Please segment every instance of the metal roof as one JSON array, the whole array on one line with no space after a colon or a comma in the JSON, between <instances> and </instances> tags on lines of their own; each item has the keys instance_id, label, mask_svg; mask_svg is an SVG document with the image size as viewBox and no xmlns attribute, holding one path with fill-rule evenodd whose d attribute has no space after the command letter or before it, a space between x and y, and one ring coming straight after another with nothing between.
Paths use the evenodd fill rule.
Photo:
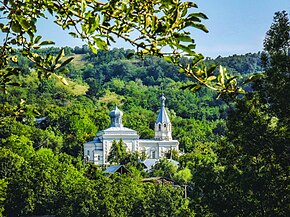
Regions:
<instances>
[{"instance_id":1,"label":"metal roof","mask_svg":"<svg viewBox=\"0 0 290 217\"><path fill-rule=\"evenodd\" d=\"M115 110L113 110L109 113L110 117L119 117L123 115L123 113L116 105L114 109Z\"/></svg>"},{"instance_id":2,"label":"metal roof","mask_svg":"<svg viewBox=\"0 0 290 217\"><path fill-rule=\"evenodd\" d=\"M111 123L110 127L120 127L124 126L122 124L122 120L123 112L120 110L119 109L116 105L114 109L115 110L112 110L109 114L111 118Z\"/></svg>"},{"instance_id":3,"label":"metal roof","mask_svg":"<svg viewBox=\"0 0 290 217\"><path fill-rule=\"evenodd\" d=\"M107 168L104 172L107 173L116 173L114 172L126 173L130 171L123 165L117 165L115 166L111 166Z\"/></svg>"},{"instance_id":4,"label":"metal roof","mask_svg":"<svg viewBox=\"0 0 290 217\"><path fill-rule=\"evenodd\" d=\"M166 99L163 94L160 98L161 102L161 107L156 121L156 125L158 123L170 123L170 120L167 114L165 107L165 101Z\"/></svg>"},{"instance_id":5,"label":"metal roof","mask_svg":"<svg viewBox=\"0 0 290 217\"><path fill-rule=\"evenodd\" d=\"M151 170L154 165L158 162L158 159L146 159L140 162L143 163L146 167L147 170Z\"/></svg>"},{"instance_id":6,"label":"metal roof","mask_svg":"<svg viewBox=\"0 0 290 217\"><path fill-rule=\"evenodd\" d=\"M119 165L115 166L111 166L107 168L104 172L113 173L117 171L121 166L122 165Z\"/></svg>"}]
</instances>

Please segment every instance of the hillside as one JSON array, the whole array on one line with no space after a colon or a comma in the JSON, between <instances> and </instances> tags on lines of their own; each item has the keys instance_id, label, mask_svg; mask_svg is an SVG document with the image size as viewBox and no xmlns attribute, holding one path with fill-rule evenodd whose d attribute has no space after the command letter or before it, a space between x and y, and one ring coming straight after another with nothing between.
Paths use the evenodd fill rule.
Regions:
<instances>
[{"instance_id":1,"label":"hillside","mask_svg":"<svg viewBox=\"0 0 290 217\"><path fill-rule=\"evenodd\" d=\"M38 80L35 75L28 73L30 65L23 57L19 57L20 66L25 73L20 79L23 88L10 89L9 97L1 95L1 100L15 106L21 101L25 99L27 110L38 110L34 113L23 113L22 116L41 117L48 117L40 126L29 126L36 127L40 130L49 131L61 138L63 144L46 144L75 156L81 155L81 149L82 143L91 139L98 129L105 129L108 125L108 112L117 104L125 113L125 125L137 130L142 138L152 138L154 121L159 108L159 98L162 92L167 98L167 107L173 123L173 137L179 140L181 150L188 151L192 150L196 142L205 142L216 141L223 134L224 120L226 116L227 106L223 101L217 100L214 92L204 89L194 94L187 90L180 89L190 81L186 76L179 73L177 68L160 58L147 56L143 60L136 57L126 58L133 52L132 50L116 49L106 52L101 50L96 56L86 46L82 47L65 48L66 55L75 57L64 75L69 82L68 86L62 84L58 79ZM221 63L237 74L243 75L254 72L249 70L261 71L259 54L233 55L227 58L207 59L208 64ZM50 52L57 53L60 48L46 48L38 51L43 54ZM39 141L35 140L34 147L39 147ZM17 134L22 135L21 130ZM105 121L96 121L101 119Z\"/></svg>"},{"instance_id":2,"label":"hillside","mask_svg":"<svg viewBox=\"0 0 290 217\"><path fill-rule=\"evenodd\" d=\"M1 8L3 19L0 28L4 35L3 44L0 48L0 114L0 217L20 217L43 216L66 217L219 217L243 217L288 216L290 212L289 164L290 152L290 21L287 11L277 11L270 28L266 34L263 51L259 53L203 59L203 55L194 53L196 47L189 26L208 32L202 21L208 17L204 13L191 11L198 6L192 1L111 1L101 2L84 0L80 1L20 1L4 0ZM88 46L69 48L49 47L54 41L43 41L36 22L46 16L65 30L75 27L69 34L87 42ZM116 37L130 42L143 56L137 56L133 50L117 49L97 52L97 47L104 50ZM228 37L217 37L226 41L222 48L238 51L236 46L232 46ZM236 25L230 29L236 39L242 36ZM160 55L169 46L173 53ZM216 36L229 36L222 27L222 34ZM59 40L60 33L51 37ZM134 39L135 31L141 34ZM234 19L227 19L235 24Z\"/></svg>"}]
</instances>

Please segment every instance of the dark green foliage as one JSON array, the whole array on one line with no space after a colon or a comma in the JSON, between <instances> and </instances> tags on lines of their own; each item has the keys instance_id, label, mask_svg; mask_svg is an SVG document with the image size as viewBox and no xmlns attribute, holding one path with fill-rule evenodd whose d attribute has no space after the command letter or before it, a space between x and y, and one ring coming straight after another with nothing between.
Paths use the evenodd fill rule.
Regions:
<instances>
[{"instance_id":1,"label":"dark green foliage","mask_svg":"<svg viewBox=\"0 0 290 217\"><path fill-rule=\"evenodd\" d=\"M171 162L167 159L166 158L159 160L157 164L153 166L151 173L149 174L153 177L164 177L172 179L177 170L177 166L176 166Z\"/></svg>"},{"instance_id":2,"label":"dark green foliage","mask_svg":"<svg viewBox=\"0 0 290 217\"><path fill-rule=\"evenodd\" d=\"M259 216L285 216L287 212L287 199L289 191L287 182L289 151L289 133L285 125L276 118L270 116L260 108L264 105L256 98L251 98L244 101L239 102L236 110L230 113L230 118L228 122L228 127L230 131L228 137L230 144L226 146L221 150L222 162L227 165L225 172L224 177L228 186L228 195L223 203L231 205L224 209L229 211L229 216L239 213L244 213L244 215ZM237 209L231 209L230 206L237 206Z\"/></svg>"},{"instance_id":3,"label":"dark green foliage","mask_svg":"<svg viewBox=\"0 0 290 217\"><path fill-rule=\"evenodd\" d=\"M289 74L290 68L290 53L289 49L290 45L290 23L288 15L285 11L275 13L274 19L274 23L272 24L270 29L267 33L264 43L265 51L264 56L264 60L263 64L265 69L265 79L259 82L258 83L256 88L260 95L263 102L269 106L269 111L273 112L279 119L283 119L287 118L290 112L289 104L288 100L290 96L290 78Z\"/></svg>"},{"instance_id":4,"label":"dark green foliage","mask_svg":"<svg viewBox=\"0 0 290 217\"><path fill-rule=\"evenodd\" d=\"M0 134L3 153L8 152L10 157L15 160L17 170L22 177L18 177L11 168L3 167L10 162L7 158L3 159L2 167L6 174L11 174L9 179L0 177L3 183L1 187L6 194L0 201L5 206L4 214L11 216L37 214L53 214L60 216L187 216L197 214L203 216L212 214L214 209L208 205L218 200L216 213L222 213L226 207L221 206L222 202L219 192L211 194L222 183L218 177L222 169L216 158L215 152L218 147L213 141L219 141L226 129L224 119L227 114L227 105L220 100L216 100L216 93L206 89L193 94L188 90L182 90L180 87L191 84L185 76L179 76L176 67L157 57L147 57L143 60L135 57L128 58L131 50L115 49L106 52L102 51L95 55L83 47L82 51L66 48L62 50L73 55L80 52L79 61L68 64L67 80L70 86L64 86L58 79L38 80L33 72L29 71L30 63L19 56L19 64L25 73L18 78L22 86L9 89L8 95L1 94ZM178 139L180 143L180 149L188 153L180 158L181 166L178 170L172 168L163 161L151 174L170 177L187 186L188 200L184 200L184 186L173 189L169 186L142 185L138 180L144 173L138 161L142 157L135 153L125 154L118 163L126 164L134 178L124 177L109 179L103 176L99 170L87 170L78 164L76 158L68 157L65 153L75 157L82 156L82 144L92 139L98 131L109 127L109 118L108 113L116 103L124 112L124 125L138 131L141 138L154 138L154 125L160 105L159 97L162 91L167 97L166 105L173 127L173 138ZM48 52L60 52L59 48L48 48L37 51L44 54ZM12 194L14 188L18 191L19 198ZM190 61L184 57L183 62Z\"/></svg>"},{"instance_id":5,"label":"dark green foliage","mask_svg":"<svg viewBox=\"0 0 290 217\"><path fill-rule=\"evenodd\" d=\"M6 36L0 49L0 86L5 92L9 86L8 96L0 93L0 216L25 216L50 214L62 217L105 216L201 216L286 216L289 211L289 112L289 62L289 20L286 12L278 12L265 40L265 53L237 55L226 58L204 59L202 55L194 53L195 45L187 32L181 31L190 26L208 32L200 20L208 18L203 14L190 12L197 5L191 2L167 1L156 1L152 4L145 1L110 1L106 3L91 1L64 0L60 1L19 1L5 0L0 8L6 23L0 23L0 29ZM135 153L126 153L122 141L114 141L110 156L110 162L125 164L132 172L127 175L114 175L107 177L93 165L84 165L81 159L83 143L92 139L96 132L109 126L108 113L116 103L124 112L124 125L138 131L142 138L152 138L154 124L160 104L159 97L163 92L168 100L166 104L173 126L173 137L180 141L180 149L187 152L181 156L168 153L181 163L178 169L167 160L161 160L150 173L155 176L165 176L178 181L181 186L157 185L140 182L143 174L138 160L143 157ZM50 41L41 41L41 36L36 35L36 20L45 15L44 10L56 16L56 23L65 29L71 27L82 28L69 34L88 41L88 46L69 48L40 48L54 43ZM226 128L224 119L227 115L228 106L220 100L215 100L216 93L244 93L239 87L236 75L252 74L261 71L261 64L265 70L265 80L256 80L252 92L239 99L230 113ZM114 39L112 35L118 36L136 46L143 59L138 58L132 50L117 49L97 52L97 48L105 50ZM164 56L160 50L169 44L177 56ZM132 30L139 31L143 38L132 39L126 34ZM218 68L215 64L222 64L236 76L231 76L224 67ZM249 80L253 81L262 76L253 75ZM193 58L180 57L187 54ZM227 138L222 137L227 130ZM143 56L150 53L156 56ZM210 89L202 89L203 85ZM64 55L71 56L64 59Z\"/></svg>"},{"instance_id":6,"label":"dark green foliage","mask_svg":"<svg viewBox=\"0 0 290 217\"><path fill-rule=\"evenodd\" d=\"M77 165L78 171L73 164L72 158L64 154L56 155L49 149L43 149L30 153L29 158L25 159L20 155L28 153L15 154L9 149L1 148L0 156L1 162L0 167L1 193L3 190L5 194L1 194L1 200L0 207L4 208L3 216L15 216L44 215L48 214L65 217L86 216L174 216L187 216L187 214L193 212L188 206L188 201L183 199L183 194L182 190L167 186L141 183L139 178L122 176L115 174L109 178L98 172L95 173L93 180L86 178L83 174L85 170L84 166Z\"/></svg>"},{"instance_id":7,"label":"dark green foliage","mask_svg":"<svg viewBox=\"0 0 290 217\"><path fill-rule=\"evenodd\" d=\"M4 210L4 204L6 197L7 182L6 179L0 179L0 196L1 194L0 199L0 215L1 217L3 216L2 213Z\"/></svg>"},{"instance_id":8,"label":"dark green foliage","mask_svg":"<svg viewBox=\"0 0 290 217\"><path fill-rule=\"evenodd\" d=\"M290 82L289 77L290 69L289 64L290 60L289 51L290 46L289 42L290 24L287 12L277 12L274 18L274 22L267 33L264 45L263 63L265 70L265 78L256 81L254 85L254 92L246 94L244 98L237 100L235 108L230 111L227 123L228 131L227 136L227 140L219 151L220 163L226 167L224 171L217 182L221 189L215 189L215 193L216 197L211 201L211 207L219 216L287 216L289 212L289 156L290 152L289 147L290 142L289 107L289 90Z\"/></svg>"},{"instance_id":9,"label":"dark green foliage","mask_svg":"<svg viewBox=\"0 0 290 217\"><path fill-rule=\"evenodd\" d=\"M118 142L115 139L112 143L112 146L110 150L109 157L108 155L108 160L111 164L115 163L116 164L122 164L121 162L124 160L127 154L125 146L125 143L124 143L121 138Z\"/></svg>"},{"instance_id":10,"label":"dark green foliage","mask_svg":"<svg viewBox=\"0 0 290 217\"><path fill-rule=\"evenodd\" d=\"M264 41L264 50L270 53L271 56L275 55L279 53L288 55L287 54L290 45L289 38L290 38L289 31L289 21L288 14L285 10L280 12L276 12L274 17L274 21L271 26L266 35L266 37Z\"/></svg>"},{"instance_id":11,"label":"dark green foliage","mask_svg":"<svg viewBox=\"0 0 290 217\"><path fill-rule=\"evenodd\" d=\"M218 56L216 59L206 58L206 63L210 65L211 64L218 64L226 67L232 74L237 75L242 75L242 76L253 73L254 72L259 72L263 71L261 60L261 55L260 51L259 53L249 53L242 55L233 55L228 57L224 57Z\"/></svg>"},{"instance_id":12,"label":"dark green foliage","mask_svg":"<svg viewBox=\"0 0 290 217\"><path fill-rule=\"evenodd\" d=\"M125 164L131 172L129 177L106 177L97 169L87 169L80 162L83 143L92 139L98 131L109 127L109 112L116 103L124 112L124 125L137 130L141 138L154 138L154 125L160 105L159 99L161 92L160 87L154 85L162 83L162 89L168 97L167 108L174 127L174 137L180 139L185 133L190 143L181 140L181 146L186 150L192 150L198 137L210 142L215 137L213 129L222 117L219 113L220 102L214 102L214 94L205 90L196 95L180 89L181 83L177 77L173 80L166 75L166 70L175 68L159 58L147 57L145 62L139 59L128 60L125 55L128 51L115 49L104 54L109 59L114 57L114 51L121 61L113 60L112 66L117 63L116 70L124 64L127 64L122 73L110 74L93 74L100 77L90 77L98 63L78 65L74 63L69 66L69 78L70 86L65 86L56 79L38 81L33 73L20 76L21 88L10 88L8 95L1 94L0 134L1 152L1 182L0 190L5 192L0 198L0 209L4 207L3 214L7 216L20 216L53 214L57 216L176 216L193 216L194 211L190 206L189 200L184 200L184 187L161 186L141 183L142 176L149 176L144 171L139 161L143 157L136 153L125 153L123 149L117 163ZM157 174L174 177L176 169L163 172L161 168ZM189 129L178 137L178 130L181 125ZM98 66L100 70L106 69L108 63L104 62ZM189 110L185 107L190 103L197 105ZM156 65L160 65L157 76L154 70ZM28 69L29 65L23 60L23 68ZM199 97L204 97L207 103L203 104ZM146 78L147 72L152 73L152 77ZM190 129L196 129L196 133L190 133ZM212 107L211 112L207 111L206 107ZM106 76L110 79L104 84ZM138 71L140 65L143 71ZM89 91L85 88L90 86Z\"/></svg>"}]
</instances>

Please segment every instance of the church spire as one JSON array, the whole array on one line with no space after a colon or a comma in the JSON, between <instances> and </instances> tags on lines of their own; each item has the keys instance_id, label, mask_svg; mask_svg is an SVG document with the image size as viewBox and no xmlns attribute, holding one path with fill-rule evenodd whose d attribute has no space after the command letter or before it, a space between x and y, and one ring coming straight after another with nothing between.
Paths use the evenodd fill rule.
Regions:
<instances>
[{"instance_id":1,"label":"church spire","mask_svg":"<svg viewBox=\"0 0 290 217\"><path fill-rule=\"evenodd\" d=\"M159 112L157 120L156 119L156 124L159 123L170 123L170 121L165 108L165 101L166 99L163 94L160 98L161 102L160 112Z\"/></svg>"},{"instance_id":2,"label":"church spire","mask_svg":"<svg viewBox=\"0 0 290 217\"><path fill-rule=\"evenodd\" d=\"M160 97L161 103L161 105L159 113L157 119L155 123L155 139L164 140L172 140L171 129L171 123L165 108L165 101L166 99L162 93L162 96Z\"/></svg>"}]
</instances>

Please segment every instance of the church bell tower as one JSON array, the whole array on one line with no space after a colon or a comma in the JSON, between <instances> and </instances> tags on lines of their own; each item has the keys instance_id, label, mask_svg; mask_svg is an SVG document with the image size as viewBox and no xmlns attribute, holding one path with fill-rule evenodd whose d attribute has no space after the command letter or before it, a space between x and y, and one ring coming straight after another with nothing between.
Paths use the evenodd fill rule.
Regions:
<instances>
[{"instance_id":1,"label":"church bell tower","mask_svg":"<svg viewBox=\"0 0 290 217\"><path fill-rule=\"evenodd\" d=\"M165 106L165 101L166 99L163 94L160 98L161 102L161 106L160 111L158 115L157 119L155 123L155 139L158 140L172 140L172 133L171 128L172 126L166 111Z\"/></svg>"}]
</instances>

